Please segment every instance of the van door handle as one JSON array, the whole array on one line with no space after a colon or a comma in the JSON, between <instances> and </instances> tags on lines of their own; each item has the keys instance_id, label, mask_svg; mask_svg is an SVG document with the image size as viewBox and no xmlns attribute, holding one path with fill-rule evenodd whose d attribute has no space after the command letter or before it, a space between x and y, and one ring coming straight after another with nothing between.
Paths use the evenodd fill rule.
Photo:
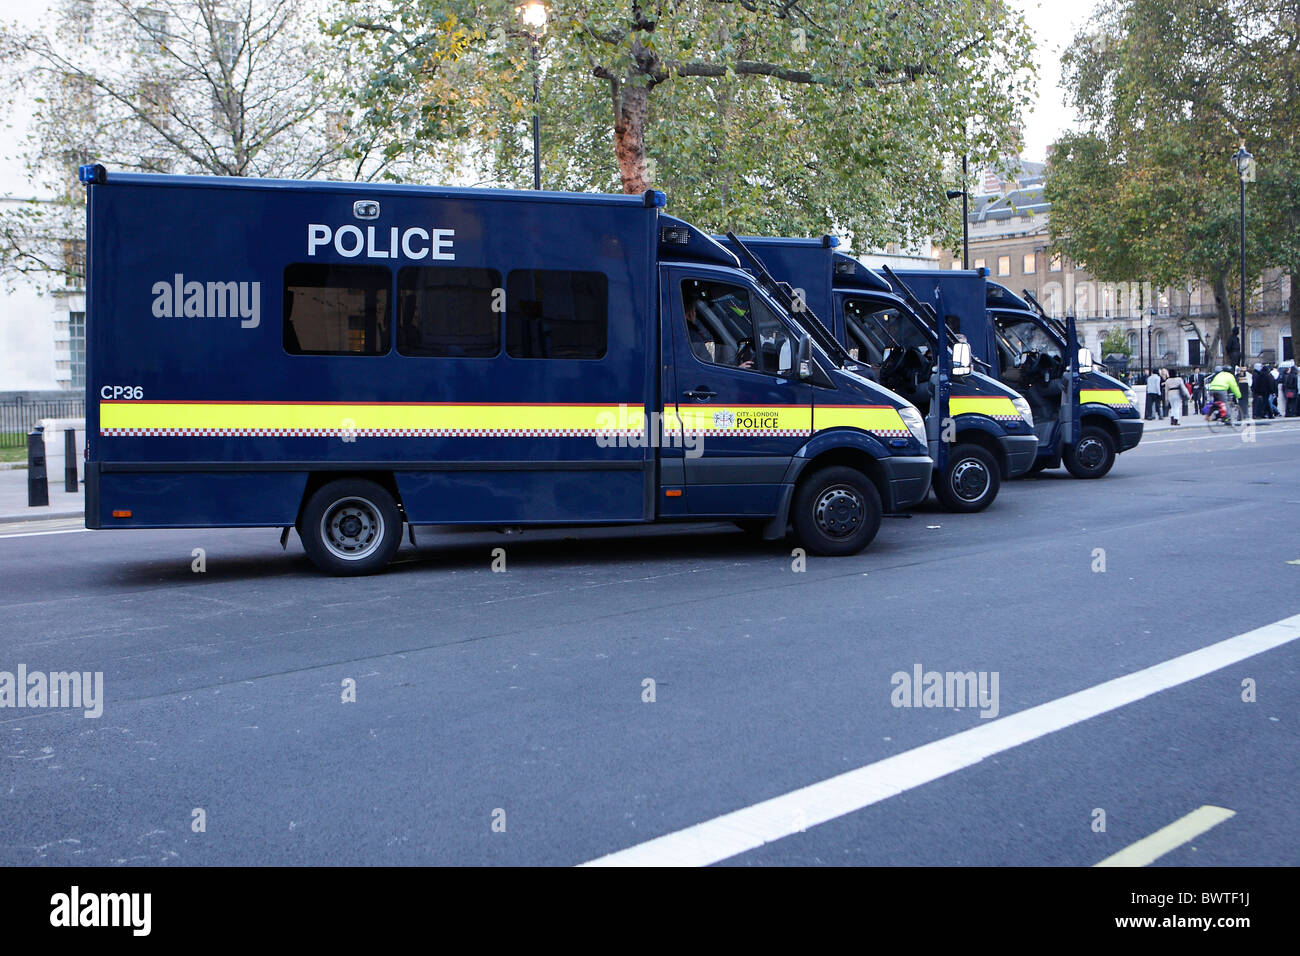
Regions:
<instances>
[{"instance_id":1,"label":"van door handle","mask_svg":"<svg viewBox=\"0 0 1300 956\"><path fill-rule=\"evenodd\" d=\"M697 386L695 389L684 392L684 397L691 399L702 401L716 397L717 393L705 386Z\"/></svg>"}]
</instances>

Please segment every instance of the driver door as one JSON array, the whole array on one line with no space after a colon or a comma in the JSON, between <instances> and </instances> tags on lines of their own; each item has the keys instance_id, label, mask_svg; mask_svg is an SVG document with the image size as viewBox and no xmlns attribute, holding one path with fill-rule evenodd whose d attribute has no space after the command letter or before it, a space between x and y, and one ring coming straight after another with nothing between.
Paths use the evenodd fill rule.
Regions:
<instances>
[{"instance_id":1,"label":"driver door","mask_svg":"<svg viewBox=\"0 0 1300 956\"><path fill-rule=\"evenodd\" d=\"M665 267L665 286L672 311L676 394L664 396L665 408L674 402L682 429L694 438L684 459L687 512L694 515L770 515L775 511L782 482L794 455L811 434L812 386L791 376L798 338L751 285L741 282L733 271Z\"/></svg>"}]
</instances>

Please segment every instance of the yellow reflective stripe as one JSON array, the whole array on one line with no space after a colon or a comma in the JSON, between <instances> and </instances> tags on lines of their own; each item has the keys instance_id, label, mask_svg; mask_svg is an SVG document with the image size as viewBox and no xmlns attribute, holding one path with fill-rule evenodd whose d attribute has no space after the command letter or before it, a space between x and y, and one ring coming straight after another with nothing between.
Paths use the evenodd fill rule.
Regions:
<instances>
[{"instance_id":1,"label":"yellow reflective stripe","mask_svg":"<svg viewBox=\"0 0 1300 956\"><path fill-rule=\"evenodd\" d=\"M1124 406L1131 406L1130 402L1124 395L1123 391L1114 389L1082 389L1080 393L1080 401L1084 403L1095 403Z\"/></svg>"},{"instance_id":2,"label":"yellow reflective stripe","mask_svg":"<svg viewBox=\"0 0 1300 956\"><path fill-rule=\"evenodd\" d=\"M838 427L850 427L878 433L900 433L904 436L910 434L896 409L888 406L868 406L818 405L815 410L815 424L818 431Z\"/></svg>"},{"instance_id":3,"label":"yellow reflective stripe","mask_svg":"<svg viewBox=\"0 0 1300 956\"><path fill-rule=\"evenodd\" d=\"M964 414L980 414L992 417L996 416L1021 418L1009 396L987 397L976 397L952 396L949 400L949 413L954 416Z\"/></svg>"},{"instance_id":4,"label":"yellow reflective stripe","mask_svg":"<svg viewBox=\"0 0 1300 956\"><path fill-rule=\"evenodd\" d=\"M330 433L337 431L382 432L500 431L504 432L569 431L594 434L598 431L643 431L644 408L640 405L488 404L309 403L205 403L140 401L136 402L103 402L100 406L100 423L103 430L178 431L300 431Z\"/></svg>"}]
</instances>

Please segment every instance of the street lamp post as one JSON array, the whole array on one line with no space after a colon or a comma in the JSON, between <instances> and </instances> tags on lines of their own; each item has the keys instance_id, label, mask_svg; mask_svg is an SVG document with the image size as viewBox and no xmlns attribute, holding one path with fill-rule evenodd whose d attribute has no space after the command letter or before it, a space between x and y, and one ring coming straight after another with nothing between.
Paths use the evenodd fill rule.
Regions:
<instances>
[{"instance_id":1,"label":"street lamp post","mask_svg":"<svg viewBox=\"0 0 1300 956\"><path fill-rule=\"evenodd\" d=\"M1239 217L1240 269L1241 278L1240 299L1240 354L1242 365L1246 364L1247 353L1246 326L1247 290L1246 263L1245 196L1244 188L1246 183L1255 181L1255 168L1253 156L1247 151L1243 142L1234 158L1239 180L1239 193L1240 213Z\"/></svg>"},{"instance_id":2,"label":"street lamp post","mask_svg":"<svg viewBox=\"0 0 1300 956\"><path fill-rule=\"evenodd\" d=\"M1145 320L1146 332L1146 347L1148 362L1147 374L1150 375L1154 370L1154 353L1152 345L1152 338L1153 324L1156 313L1155 307L1149 307Z\"/></svg>"},{"instance_id":3,"label":"street lamp post","mask_svg":"<svg viewBox=\"0 0 1300 956\"><path fill-rule=\"evenodd\" d=\"M526 0L516 9L530 42L530 55L533 77L533 104L534 108L532 122L534 189L541 190L539 97L540 93L540 67L539 44L546 31L549 11L545 0Z\"/></svg>"},{"instance_id":4,"label":"street lamp post","mask_svg":"<svg viewBox=\"0 0 1300 956\"><path fill-rule=\"evenodd\" d=\"M948 190L946 194L949 201L960 196L962 200L962 266L963 270L969 269L968 207L967 171L968 157L964 154L962 158L962 190Z\"/></svg>"}]
</instances>

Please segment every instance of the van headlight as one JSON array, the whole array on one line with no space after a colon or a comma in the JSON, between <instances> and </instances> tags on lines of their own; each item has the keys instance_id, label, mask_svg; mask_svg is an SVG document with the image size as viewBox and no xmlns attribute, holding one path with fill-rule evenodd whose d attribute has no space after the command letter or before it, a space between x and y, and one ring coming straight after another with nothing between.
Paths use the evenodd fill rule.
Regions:
<instances>
[{"instance_id":1,"label":"van headlight","mask_svg":"<svg viewBox=\"0 0 1300 956\"><path fill-rule=\"evenodd\" d=\"M909 405L898 409L898 413L914 439L924 448L928 446L925 422L918 409Z\"/></svg>"},{"instance_id":2,"label":"van headlight","mask_svg":"<svg viewBox=\"0 0 1300 956\"><path fill-rule=\"evenodd\" d=\"M1027 401L1024 397L1018 395L1011 398L1014 406L1022 418L1029 427L1033 429L1034 421L1032 411Z\"/></svg>"},{"instance_id":3,"label":"van headlight","mask_svg":"<svg viewBox=\"0 0 1300 956\"><path fill-rule=\"evenodd\" d=\"M1131 388L1123 387L1122 391L1126 399L1134 408L1138 408L1138 402L1136 394Z\"/></svg>"}]
</instances>

